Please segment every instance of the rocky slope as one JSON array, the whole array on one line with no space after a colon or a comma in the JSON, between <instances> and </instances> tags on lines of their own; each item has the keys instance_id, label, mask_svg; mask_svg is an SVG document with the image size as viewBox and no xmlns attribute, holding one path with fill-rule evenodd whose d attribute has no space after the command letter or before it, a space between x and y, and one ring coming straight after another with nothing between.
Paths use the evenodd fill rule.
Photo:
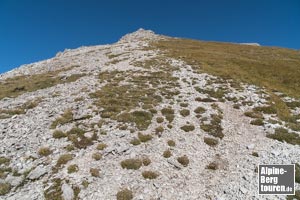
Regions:
<instances>
[{"instance_id":1,"label":"rocky slope","mask_svg":"<svg viewBox=\"0 0 300 200\"><path fill-rule=\"evenodd\" d=\"M98 199L176 199L180 200L205 199L285 199L285 196L258 196L257 191L257 164L279 164L300 163L300 139L298 127L299 117L292 128L273 111L270 94L263 88L229 79L224 79L196 70L182 59L169 56L154 45L158 41L164 41L170 38L141 29L123 37L116 44L77 48L59 53L53 58L21 67L0 75L0 199ZM299 99L276 93L281 100L294 105L289 108L295 117L300 116ZM296 182L296 188L300 190L300 184Z\"/></svg>"}]
</instances>

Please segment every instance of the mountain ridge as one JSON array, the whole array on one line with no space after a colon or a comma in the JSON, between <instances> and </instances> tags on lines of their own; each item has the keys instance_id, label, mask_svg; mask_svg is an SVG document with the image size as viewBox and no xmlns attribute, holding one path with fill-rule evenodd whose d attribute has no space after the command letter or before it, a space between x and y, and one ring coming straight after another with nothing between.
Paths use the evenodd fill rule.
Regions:
<instances>
[{"instance_id":1,"label":"mountain ridge","mask_svg":"<svg viewBox=\"0 0 300 200\"><path fill-rule=\"evenodd\" d=\"M124 36L115 44L83 47L73 50L66 50L49 59L24 66L0 75L0 199L129 199L269 199L257 194L257 164L287 164L300 163L299 155L300 135L300 101L298 97L290 95L289 88L297 95L297 65L300 59L294 51L253 46L204 42L157 35L150 31L140 29L135 32ZM278 77L286 76L286 71L277 70L279 65L291 67L292 75L273 86ZM262 66L275 70L279 76L267 75L260 70ZM249 75L248 68L253 66L252 71L255 79L248 80ZM273 199L287 199L282 195L275 195ZM261 78L257 74L261 74L267 82L261 82ZM299 182L296 182L296 191L300 189Z\"/></svg>"}]
</instances>

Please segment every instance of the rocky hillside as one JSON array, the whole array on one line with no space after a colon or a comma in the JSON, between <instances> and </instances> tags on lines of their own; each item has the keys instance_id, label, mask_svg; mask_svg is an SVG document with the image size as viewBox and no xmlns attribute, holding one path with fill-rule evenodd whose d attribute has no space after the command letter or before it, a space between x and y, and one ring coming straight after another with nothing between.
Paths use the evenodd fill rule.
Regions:
<instances>
[{"instance_id":1,"label":"rocky hillside","mask_svg":"<svg viewBox=\"0 0 300 200\"><path fill-rule=\"evenodd\" d=\"M286 49L237 44L206 42L167 37L155 34L151 31L141 29L123 37L116 44L85 47L58 53L54 58L21 67L0 75L0 199L30 200L35 199L58 200L86 199L91 200L155 200L186 200L281 199L293 199L293 196L259 196L257 186L257 164L296 164L296 198L300 200L300 89L300 52Z\"/></svg>"}]
</instances>

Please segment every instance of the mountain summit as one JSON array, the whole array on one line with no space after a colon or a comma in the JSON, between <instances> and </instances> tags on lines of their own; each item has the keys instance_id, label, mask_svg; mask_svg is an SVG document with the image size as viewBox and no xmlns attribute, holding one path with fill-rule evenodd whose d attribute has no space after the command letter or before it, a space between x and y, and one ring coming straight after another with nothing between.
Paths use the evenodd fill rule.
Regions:
<instances>
[{"instance_id":1,"label":"mountain summit","mask_svg":"<svg viewBox=\"0 0 300 200\"><path fill-rule=\"evenodd\" d=\"M0 76L0 199L62 199L66 200L77 199L115 199L119 200L140 199L176 199L180 200L223 199L270 199L266 196L257 196L257 164L289 164L296 163L296 190L299 190L300 170L300 125L300 87L299 72L300 56L297 51L280 48L189 40L158 35L148 30L140 29L136 32L123 36L116 44L82 47L57 53L54 58L22 66ZM284 195L277 195L273 199L286 199Z\"/></svg>"}]
</instances>

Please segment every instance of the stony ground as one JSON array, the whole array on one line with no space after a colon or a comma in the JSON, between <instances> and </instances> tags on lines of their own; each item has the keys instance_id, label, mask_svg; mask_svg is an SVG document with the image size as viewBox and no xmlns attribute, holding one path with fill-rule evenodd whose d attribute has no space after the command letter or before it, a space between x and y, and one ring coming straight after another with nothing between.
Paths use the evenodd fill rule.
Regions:
<instances>
[{"instance_id":1,"label":"stony ground","mask_svg":"<svg viewBox=\"0 0 300 200\"><path fill-rule=\"evenodd\" d=\"M116 44L79 48L58 53L54 58L24 66L1 75L0 82L5 87L10 80L15 80L13 90L17 95L0 98L0 199L132 199L176 199L180 200L205 199L285 199L285 196L258 196L257 191L257 164L277 164L300 163L300 146L269 138L277 131L288 131L299 136L299 131L291 131L273 112L265 112L258 109L270 106L269 97L263 88L223 79L204 73L197 73L182 61L166 57L163 53L151 47L151 43L165 38L150 31L140 30L125 36ZM51 86L28 91L13 78L36 80L30 77L35 74L44 74L57 71L58 83ZM296 106L292 111L295 115L300 114L300 108ZM298 101L289 97L281 97L286 101ZM34 87L44 80L37 79ZM77 75L75 79L69 80L70 75ZM296 182L296 188L300 190L300 184Z\"/></svg>"}]
</instances>

